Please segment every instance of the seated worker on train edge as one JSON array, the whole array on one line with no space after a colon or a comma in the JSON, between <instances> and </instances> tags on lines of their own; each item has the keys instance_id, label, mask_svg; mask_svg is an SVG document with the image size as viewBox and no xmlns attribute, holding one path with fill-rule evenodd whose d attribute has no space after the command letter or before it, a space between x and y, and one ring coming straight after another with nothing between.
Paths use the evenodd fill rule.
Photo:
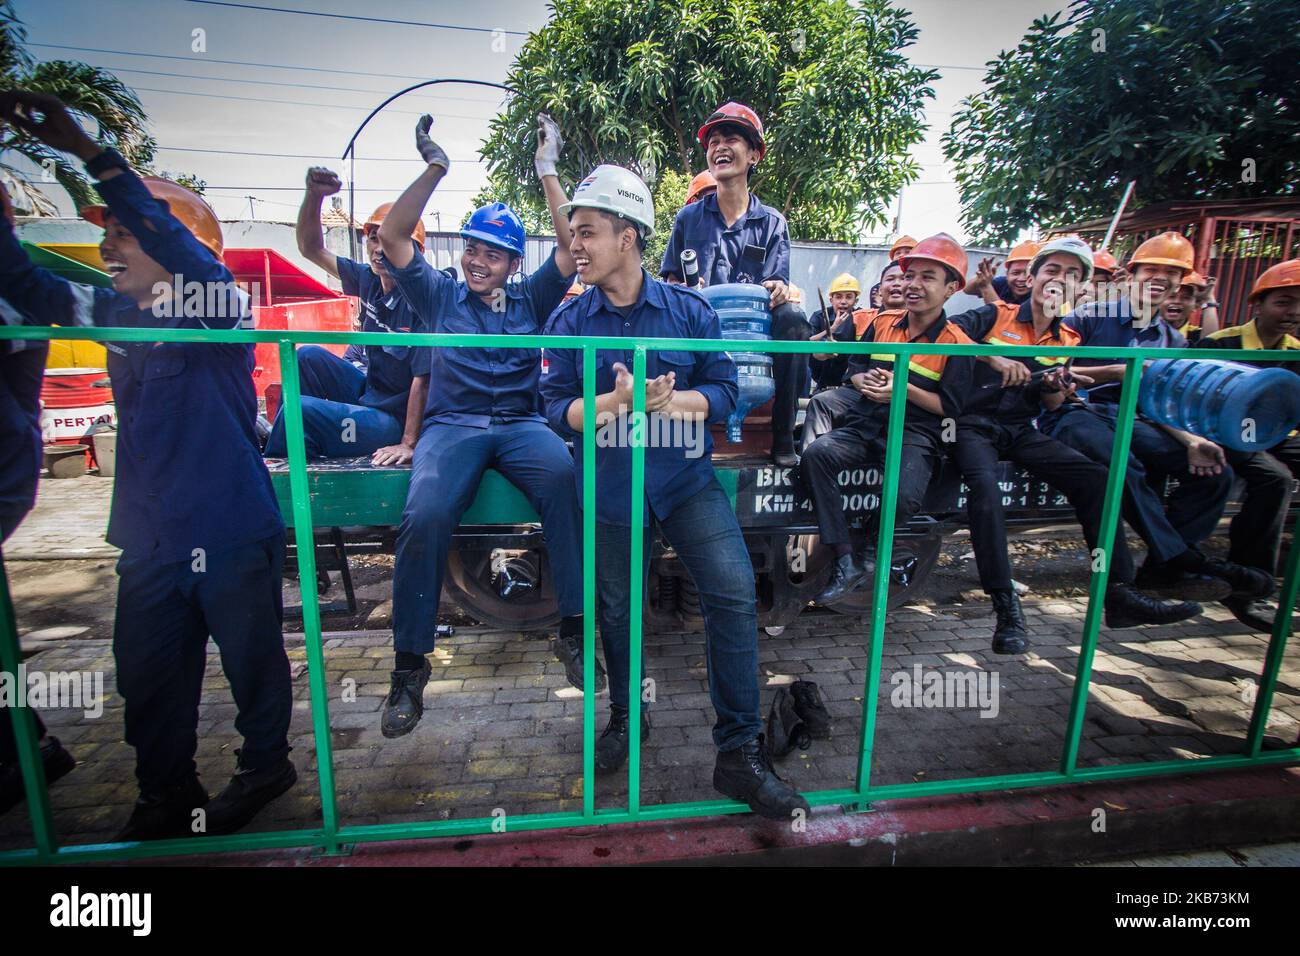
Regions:
<instances>
[{"instance_id":1,"label":"seated worker on train edge","mask_svg":"<svg viewBox=\"0 0 1300 956\"><path fill-rule=\"evenodd\" d=\"M1139 588L1186 600L1218 600L1228 595L1259 598L1272 592L1272 578L1259 570L1202 555L1197 546L1214 530L1223 512L1233 481L1221 447L1199 436L1153 423L1136 415L1126 472L1125 518L1147 544L1148 554L1134 581ZM1044 432L1102 464L1110 463L1125 365L1117 364L1125 349L1133 347L1186 347L1185 339L1158 316L1160 307L1194 265L1191 242L1176 232L1165 232L1137 246L1120 296L1079 306L1063 322L1079 334L1081 346L1115 347L1116 359L1081 359L1074 363L1091 381L1084 398L1044 395L1046 410L1037 423ZM1168 497L1167 510L1160 491L1167 477L1177 478L1178 486Z\"/></svg>"},{"instance_id":2,"label":"seated worker on train edge","mask_svg":"<svg viewBox=\"0 0 1300 956\"><path fill-rule=\"evenodd\" d=\"M809 445L801 463L801 475L813 501L822 543L834 549L836 557L830 581L815 600L821 605L836 602L860 585L876 568L865 552L855 555L837 477L842 470L883 462L895 361L893 354L853 355L848 368L849 381L862 395L846 414L844 423ZM897 477L897 527L903 527L919 510L933 473L942 461L945 420L955 419L972 385L974 359L945 355L912 355L909 360L906 409L900 468ZM965 285L966 253L952 237L942 233L919 242L900 262L905 276L905 309L881 311L862 335L862 341L972 344L964 332L947 321L943 305Z\"/></svg>"},{"instance_id":3,"label":"seated worker on train edge","mask_svg":"<svg viewBox=\"0 0 1300 956\"><path fill-rule=\"evenodd\" d=\"M233 832L297 780L287 738L292 702L289 666L283 644L281 575L286 533L257 441L252 344L107 342L108 370L118 411L117 471L106 539L121 550L113 645L118 689L125 701L125 740L134 748L140 796L118 841L193 835L192 822L202 818L207 834ZM106 229L100 250L112 279L112 289L77 285L31 264L8 224L0 224L0 296L39 325L218 329L252 328L250 303L222 261L220 223L206 203L176 183L150 177L142 181L116 151L91 140L55 97L12 90L0 96L0 118L48 145L81 158L107 205L84 207L82 217ZM231 783L213 800L196 773L197 727L209 636L216 641L237 708L235 727L243 737ZM206 294L177 301L173 289L199 283Z\"/></svg>"},{"instance_id":4,"label":"seated worker on train edge","mask_svg":"<svg viewBox=\"0 0 1300 956\"><path fill-rule=\"evenodd\" d=\"M998 461L1006 459L1065 494L1076 511L1091 553L1096 553L1107 481L1107 467L1038 431L1032 424L1041 411L1041 390L1058 391L1064 387L1063 358L1016 356L1013 352L994 361L976 363L973 389L958 419L956 440L948 447L969 489L967 508L972 544L983 590L990 595L997 616L992 651L1001 654L1021 654L1028 648L1028 629L1012 582ZM1062 310L1080 284L1088 282L1092 268L1092 251L1080 238L1068 237L1045 243L1030 262L1030 297L1019 306L1000 302L948 317L976 342L1009 346L1077 345L1079 335L1062 324ZM1203 609L1193 602L1161 603L1133 589L1134 569L1120 521L1117 525L1105 599L1105 624L1112 628L1171 623L1198 615Z\"/></svg>"},{"instance_id":5,"label":"seated worker on train edge","mask_svg":"<svg viewBox=\"0 0 1300 956\"><path fill-rule=\"evenodd\" d=\"M452 536L474 498L485 470L494 468L521 490L540 516L562 618L556 648L571 684L581 689L582 571L580 513L571 491L572 457L539 411L540 348L419 348L412 371L427 397L396 549L393 594L395 664L381 719L381 733L390 738L410 733L423 715L423 693L432 669L426 655L434 649L438 609ZM429 137L430 116L417 123L415 143L427 167L394 204L378 230L382 260L428 332L456 334L540 334L551 311L560 303L576 271L568 247L561 242L544 264L520 282L507 282L524 260L525 229L515 212L500 202L476 209L461 233L467 244L460 260L464 281L455 282L420 256L409 238L431 195L450 167L446 153ZM553 121L541 115L535 161L557 236L568 236L568 221L559 208L566 200L554 168L563 142Z\"/></svg>"},{"instance_id":6,"label":"seated worker on train edge","mask_svg":"<svg viewBox=\"0 0 1300 956\"><path fill-rule=\"evenodd\" d=\"M712 469L709 424L724 421L736 404L738 388L735 364L726 352L652 351L647 352L646 408L650 435L672 435L675 422L679 440L650 440L645 451L645 501L633 504L628 497L633 450L625 440L602 441L602 435L625 434L632 406L632 349L597 353L595 418L598 424L596 474L596 580L600 630L610 679L611 720L596 744L597 769L612 772L625 762L629 747L630 687L630 529L632 520L644 523L642 573L649 573L652 535L657 527L697 584L704 622L710 694L717 717L712 736L718 750L713 787L765 817L788 820L795 810L807 811L808 803L776 774L762 730L754 569L731 504ZM645 242L654 232L652 193L634 173L620 167L601 165L576 188L571 203L572 251L587 292L558 309L547 326L548 335L719 339L720 319L705 299L693 291L654 280L640 264ZM582 498L583 352L548 348L549 373L541 383L548 419L558 432L573 439L577 455L568 489L573 500ZM641 740L650 736L649 713L641 713Z\"/></svg>"},{"instance_id":7,"label":"seated worker on train edge","mask_svg":"<svg viewBox=\"0 0 1300 956\"><path fill-rule=\"evenodd\" d=\"M1300 477L1300 436L1293 432L1276 445L1264 451L1244 452L1229 448L1224 450L1229 463L1246 485L1245 500L1231 524L1229 560L1267 573L1270 577L1276 574L1284 520L1291 502L1293 477ZM1269 268L1256 281L1248 297L1255 315L1243 325L1212 332L1200 340L1196 347L1224 349L1238 348L1246 352L1263 349L1294 350L1300 347L1300 259L1291 259ZM1222 602L1242 622L1261 632L1271 632L1277 609L1257 598L1230 596ZM1300 375L1300 363L1254 360L1244 355L1239 361L1260 367L1284 367Z\"/></svg>"},{"instance_id":8,"label":"seated worker on train edge","mask_svg":"<svg viewBox=\"0 0 1300 956\"><path fill-rule=\"evenodd\" d=\"M847 383L848 354L816 353L812 356L815 365L820 365L822 388L812 396L806 408L800 443L801 454L816 440L843 423L845 414L861 399L861 393ZM891 261L885 267L879 284L883 311L905 308L903 270L897 261ZM872 308L852 310L851 321L844 318L832 336L837 341L857 341L881 310ZM815 338L826 338L824 323L814 319Z\"/></svg>"},{"instance_id":9,"label":"seated worker on train edge","mask_svg":"<svg viewBox=\"0 0 1300 956\"><path fill-rule=\"evenodd\" d=\"M1042 244L1028 240L1018 244L1009 251L1007 258L1003 261L1004 275L997 275L992 259L984 259L979 263L976 279L972 281L969 293L981 296L987 304L1005 303L1019 306L1029 299L1031 281L1028 267Z\"/></svg>"},{"instance_id":10,"label":"seated worker on train edge","mask_svg":"<svg viewBox=\"0 0 1300 956\"><path fill-rule=\"evenodd\" d=\"M731 101L710 115L698 131L698 139L707 156L708 169L717 182L717 191L677 212L659 274L670 283L682 282L681 253L688 248L696 253L700 284L758 283L771 292L771 337L778 340L808 340L812 331L801 309L789 299L790 245L786 221L780 212L763 204L749 189L748 182L754 167L761 161L766 151L762 121L751 108ZM772 458L777 464L787 468L795 464L794 432L799 396L807 384L808 354L779 354L772 356L775 392L772 410Z\"/></svg>"},{"instance_id":11,"label":"seated worker on train edge","mask_svg":"<svg viewBox=\"0 0 1300 956\"><path fill-rule=\"evenodd\" d=\"M1176 292L1167 298L1161 309L1161 316L1173 328L1180 331L1191 347L1197 346L1202 337L1219 330L1218 303L1213 297L1214 278L1207 279L1195 270L1185 277Z\"/></svg>"},{"instance_id":12,"label":"seated worker on train edge","mask_svg":"<svg viewBox=\"0 0 1300 956\"><path fill-rule=\"evenodd\" d=\"M297 350L306 454L309 458L371 456L374 465L406 464L412 457L426 396L413 386L412 362L416 351L407 345L363 346L364 369L320 346L303 346ZM400 333L418 330L418 318L381 261L377 231L392 203L381 204L363 226L368 261L364 263L330 253L325 247L320 213L323 199L340 191L342 183L333 171L315 166L306 173L306 187L295 230L299 252L307 259L341 281L343 293L360 299L360 331ZM266 457L287 457L283 409L279 410L263 452ZM423 254L425 235L424 225L418 221L410 239Z\"/></svg>"}]
</instances>

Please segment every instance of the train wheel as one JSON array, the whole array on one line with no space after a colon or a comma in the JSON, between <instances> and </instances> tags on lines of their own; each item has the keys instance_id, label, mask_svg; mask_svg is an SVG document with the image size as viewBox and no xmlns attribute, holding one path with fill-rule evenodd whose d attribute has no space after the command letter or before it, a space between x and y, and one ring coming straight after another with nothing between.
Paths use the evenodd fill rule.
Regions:
<instances>
[{"instance_id":1,"label":"train wheel","mask_svg":"<svg viewBox=\"0 0 1300 956\"><path fill-rule=\"evenodd\" d=\"M445 589L447 596L469 615L488 626L505 630L531 631L554 627L558 624L559 615L547 553L544 549L468 548L454 546L449 554Z\"/></svg>"}]
</instances>

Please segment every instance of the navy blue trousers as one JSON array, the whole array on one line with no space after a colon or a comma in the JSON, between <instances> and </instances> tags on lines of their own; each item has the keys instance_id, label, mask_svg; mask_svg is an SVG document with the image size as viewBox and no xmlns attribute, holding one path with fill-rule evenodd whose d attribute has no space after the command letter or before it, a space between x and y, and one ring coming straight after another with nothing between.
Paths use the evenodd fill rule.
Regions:
<instances>
[{"instance_id":1,"label":"navy blue trousers","mask_svg":"<svg viewBox=\"0 0 1300 956\"><path fill-rule=\"evenodd\" d=\"M1125 484L1124 517L1147 544L1151 560L1162 564L1197 546L1213 532L1224 510L1234 479L1230 468L1215 476L1195 477L1188 472L1186 448L1156 425L1139 418L1134 421ZM1118 409L1115 403L1096 403L1068 410L1057 419L1049 435L1101 464L1110 464ZM1178 480L1178 488L1170 494L1167 509L1159 490L1169 476Z\"/></svg>"},{"instance_id":2,"label":"navy blue trousers","mask_svg":"<svg viewBox=\"0 0 1300 956\"><path fill-rule=\"evenodd\" d=\"M34 504L39 476L42 468L42 444L40 424L40 394L48 346L43 344L9 353L0 352L0 543L7 539Z\"/></svg>"},{"instance_id":3,"label":"navy blue trousers","mask_svg":"<svg viewBox=\"0 0 1300 956\"><path fill-rule=\"evenodd\" d=\"M118 563L119 585L114 634L117 685L125 704L125 738L137 753L136 776L143 793L157 793L177 784L194 772L198 722L209 635L215 640L238 711L234 726L244 739L240 757L245 766L258 769L283 759L289 751L287 737L293 701L288 660L283 646L281 573L285 555L285 535L282 531L266 539L206 557L202 571L193 562L163 563L125 556Z\"/></svg>"},{"instance_id":4,"label":"navy blue trousers","mask_svg":"<svg viewBox=\"0 0 1300 956\"><path fill-rule=\"evenodd\" d=\"M697 586L704 620L709 692L717 715L712 737L719 750L735 749L761 733L756 604L753 566L728 497L716 479L665 517L655 516L654 524L685 566ZM599 623L609 682L611 704L627 709L630 699L630 527L596 523L596 577ZM647 575L653 528L646 529L642 568ZM643 656L642 677L647 677Z\"/></svg>"},{"instance_id":5,"label":"navy blue trousers","mask_svg":"<svg viewBox=\"0 0 1300 956\"><path fill-rule=\"evenodd\" d=\"M403 433L402 421L388 412L360 404L366 383L366 375L351 363L318 346L304 346L298 350L302 410L307 458L334 457L358 457L371 454L379 448L398 443ZM263 454L269 458L287 458L286 429L283 407L277 414Z\"/></svg>"},{"instance_id":6,"label":"navy blue trousers","mask_svg":"<svg viewBox=\"0 0 1300 956\"><path fill-rule=\"evenodd\" d=\"M496 422L485 428L435 423L425 425L416 447L406 505L398 535L394 579L393 618L395 649L400 652L428 653L435 647L436 621L452 536L473 500L485 470L494 468L521 490L541 517L544 539L550 557L560 614L566 616L582 614L581 516L573 489L573 459L563 441L541 421Z\"/></svg>"}]
</instances>

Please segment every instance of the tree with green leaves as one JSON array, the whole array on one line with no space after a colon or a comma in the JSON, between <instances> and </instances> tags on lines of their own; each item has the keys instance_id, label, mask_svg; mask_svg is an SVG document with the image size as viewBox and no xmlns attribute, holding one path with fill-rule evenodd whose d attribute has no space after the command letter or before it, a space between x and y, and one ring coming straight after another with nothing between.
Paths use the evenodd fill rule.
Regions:
<instances>
[{"instance_id":1,"label":"tree with green leaves","mask_svg":"<svg viewBox=\"0 0 1300 956\"><path fill-rule=\"evenodd\" d=\"M764 118L769 152L754 174L750 188L787 217L793 238L853 240L868 227L885 222L892 198L920 172L906 153L924 137L923 109L936 73L910 65L902 54L918 34L908 15L884 0L648 0L630 5L620 0L554 0L552 20L527 39L507 78L516 93L494 120L481 152L490 167L489 185L478 198L503 200L519 210L526 224L541 214L541 197L531 174L536 113L547 112L557 119L567 139L560 176L570 187L601 162L631 167L654 189L667 170L688 177L706 165L695 131L721 103L734 99L752 107Z\"/></svg>"},{"instance_id":2,"label":"tree with green leaves","mask_svg":"<svg viewBox=\"0 0 1300 956\"><path fill-rule=\"evenodd\" d=\"M1066 13L1039 18L1017 47L990 62L983 91L964 100L942 142L959 184L967 230L990 242L1008 241L1027 228L1105 216L1113 212L1128 181L1136 181L1134 200L1143 205L1169 199L1230 198L1295 194L1300 173L1300 41L1294 0L1075 0Z\"/></svg>"}]
</instances>

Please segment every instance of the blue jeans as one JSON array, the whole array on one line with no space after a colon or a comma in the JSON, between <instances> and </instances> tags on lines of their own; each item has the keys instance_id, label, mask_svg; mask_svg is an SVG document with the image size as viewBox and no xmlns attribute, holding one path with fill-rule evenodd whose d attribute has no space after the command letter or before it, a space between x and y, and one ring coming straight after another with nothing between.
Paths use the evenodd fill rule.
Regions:
<instances>
[{"instance_id":1,"label":"blue jeans","mask_svg":"<svg viewBox=\"0 0 1300 956\"><path fill-rule=\"evenodd\" d=\"M714 744L722 751L733 749L756 737L761 732L756 603L754 572L737 520L725 493L716 479L665 517L656 516L644 535L643 573L649 575L649 548L655 526L675 551L697 585L704 620L709 690L717 717L713 730ZM599 621L612 705L627 709L630 698L630 527L596 523L596 579ZM642 675L647 676L643 656Z\"/></svg>"},{"instance_id":2,"label":"blue jeans","mask_svg":"<svg viewBox=\"0 0 1300 956\"><path fill-rule=\"evenodd\" d=\"M1213 532L1223 512L1234 480L1230 467L1217 476L1192 476L1188 470L1186 448L1164 430L1141 418L1135 418L1125 478L1124 517L1148 545L1151 560L1162 564L1197 546ZM1051 436L1103 465L1110 463L1119 405L1101 402L1063 412L1052 424ZM1167 510L1159 490L1167 476L1178 479L1178 488L1169 496Z\"/></svg>"},{"instance_id":3,"label":"blue jeans","mask_svg":"<svg viewBox=\"0 0 1300 956\"><path fill-rule=\"evenodd\" d=\"M486 429L437 423L425 425L416 447L406 505L398 535L394 576L393 623L396 651L426 654L435 647L436 621L452 536L475 496L484 472L493 467L521 490L541 517L544 537L554 574L558 605L561 616L582 614L581 516L573 490L574 461L562 439L540 421L495 422Z\"/></svg>"},{"instance_id":4,"label":"blue jeans","mask_svg":"<svg viewBox=\"0 0 1300 956\"><path fill-rule=\"evenodd\" d=\"M308 458L333 457L358 457L372 454L377 449L400 442L403 431L402 422L389 412L359 404L365 389L366 375L353 365L319 346L303 346L298 352L302 410L306 453ZM270 458L287 458L286 431L282 407L275 420L263 454Z\"/></svg>"}]
</instances>

